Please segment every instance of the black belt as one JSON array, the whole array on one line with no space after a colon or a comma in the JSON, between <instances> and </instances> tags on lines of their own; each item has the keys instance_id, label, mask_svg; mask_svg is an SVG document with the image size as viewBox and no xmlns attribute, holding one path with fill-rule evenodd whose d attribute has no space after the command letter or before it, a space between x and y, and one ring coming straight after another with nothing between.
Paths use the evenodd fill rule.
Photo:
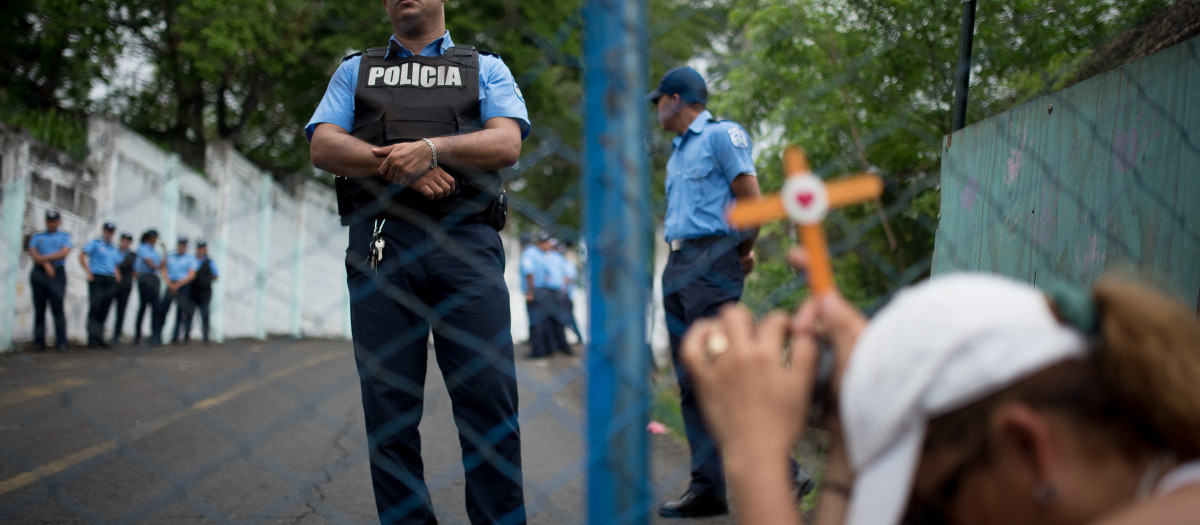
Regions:
<instances>
[{"instance_id":1,"label":"black belt","mask_svg":"<svg viewBox=\"0 0 1200 525\"><path fill-rule=\"evenodd\" d=\"M680 251L687 248L701 248L716 243L727 240L731 241L730 247L736 246L737 240L733 237L722 235L717 236L713 236L683 239L677 239L670 241L669 245L672 252L676 251Z\"/></svg>"}]
</instances>

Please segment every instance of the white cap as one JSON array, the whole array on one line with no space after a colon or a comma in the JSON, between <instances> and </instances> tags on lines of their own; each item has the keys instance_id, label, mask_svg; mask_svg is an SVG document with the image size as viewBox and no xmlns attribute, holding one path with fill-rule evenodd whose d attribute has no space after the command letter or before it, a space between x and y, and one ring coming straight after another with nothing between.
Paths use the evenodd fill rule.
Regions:
<instances>
[{"instance_id":1,"label":"white cap","mask_svg":"<svg viewBox=\"0 0 1200 525\"><path fill-rule=\"evenodd\" d=\"M849 461L856 474L847 525L889 525L899 523L907 503L929 420L981 399L1057 362L1084 356L1086 341L1080 333L1056 321L1045 296L1037 288L1011 279L981 274L961 274L939 277L904 290L874 317L859 339L846 370L840 395L840 407Z\"/></svg>"}]
</instances>

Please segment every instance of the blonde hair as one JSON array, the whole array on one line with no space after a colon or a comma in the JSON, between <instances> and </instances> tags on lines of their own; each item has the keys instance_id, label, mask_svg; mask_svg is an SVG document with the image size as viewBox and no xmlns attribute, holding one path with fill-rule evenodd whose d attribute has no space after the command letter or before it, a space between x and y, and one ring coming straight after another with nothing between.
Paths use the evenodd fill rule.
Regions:
<instances>
[{"instance_id":1,"label":"blonde hair","mask_svg":"<svg viewBox=\"0 0 1200 525\"><path fill-rule=\"evenodd\" d=\"M1137 420L1144 429L1153 433L1161 445L1183 458L1200 457L1200 321L1182 305L1167 296L1131 282L1113 278L1104 278L1093 287L1093 298L1100 313L1100 331L1099 364L1102 383L1113 390L1114 397L1121 405L1126 416Z\"/></svg>"},{"instance_id":2,"label":"blonde hair","mask_svg":"<svg viewBox=\"0 0 1200 525\"><path fill-rule=\"evenodd\" d=\"M992 410L1002 402L1017 401L1040 409L1054 409L1097 431L1088 433L1108 441L1127 458L1149 451L1169 451L1184 460L1200 457L1200 323L1182 304L1145 286L1115 278L1103 278L1090 291L1098 316L1098 332L1092 357L1083 361L1063 361L1041 370L996 393L929 421L924 447L925 454L938 449L968 449L970 454L987 455L986 422Z\"/></svg>"}]
</instances>

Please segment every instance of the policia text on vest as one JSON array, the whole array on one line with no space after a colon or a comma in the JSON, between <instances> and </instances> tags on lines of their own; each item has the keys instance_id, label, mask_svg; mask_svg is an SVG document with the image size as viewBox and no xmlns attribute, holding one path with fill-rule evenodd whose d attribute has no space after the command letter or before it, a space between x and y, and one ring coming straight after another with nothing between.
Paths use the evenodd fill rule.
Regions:
<instances>
[{"instance_id":1,"label":"policia text on vest","mask_svg":"<svg viewBox=\"0 0 1200 525\"><path fill-rule=\"evenodd\" d=\"M377 66L369 68L367 86L374 87L383 85L390 86L409 86L426 88L439 87L463 87L461 68L454 66L427 66L417 63L410 63L401 65L388 67L381 67Z\"/></svg>"}]
</instances>

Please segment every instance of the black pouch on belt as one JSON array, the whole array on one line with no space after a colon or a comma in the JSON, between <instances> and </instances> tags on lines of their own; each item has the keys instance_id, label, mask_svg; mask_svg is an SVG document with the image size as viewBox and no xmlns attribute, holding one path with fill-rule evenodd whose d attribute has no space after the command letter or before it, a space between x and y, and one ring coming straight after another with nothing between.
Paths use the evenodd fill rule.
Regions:
<instances>
[{"instance_id":1,"label":"black pouch on belt","mask_svg":"<svg viewBox=\"0 0 1200 525\"><path fill-rule=\"evenodd\" d=\"M498 231L502 230L506 224L508 207L507 197L505 192L502 189L496 199L491 202L483 212L489 224Z\"/></svg>"}]
</instances>

